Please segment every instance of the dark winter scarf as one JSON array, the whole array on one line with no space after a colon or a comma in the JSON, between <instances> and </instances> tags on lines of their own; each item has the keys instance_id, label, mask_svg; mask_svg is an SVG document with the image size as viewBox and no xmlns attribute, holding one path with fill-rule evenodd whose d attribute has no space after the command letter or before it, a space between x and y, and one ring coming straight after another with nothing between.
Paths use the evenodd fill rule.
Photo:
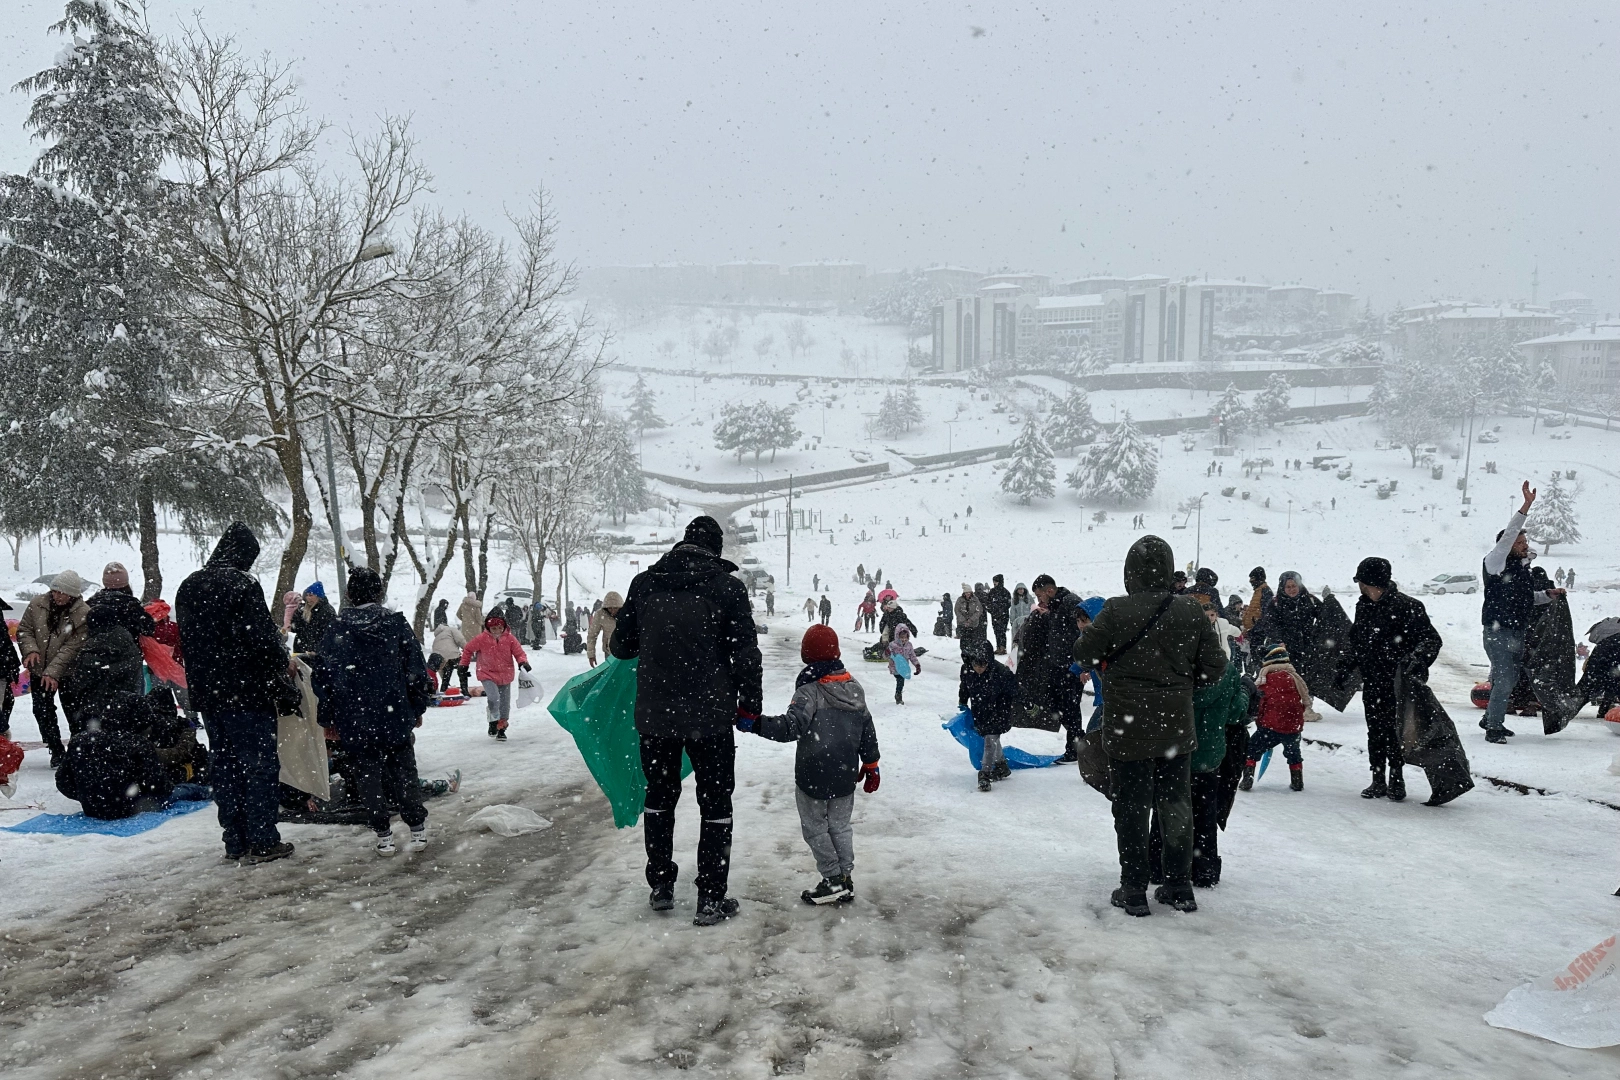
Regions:
<instances>
[{"instance_id":1,"label":"dark winter scarf","mask_svg":"<svg viewBox=\"0 0 1620 1080\"><path fill-rule=\"evenodd\" d=\"M814 662L806 666L798 675L795 684L795 690L810 683L815 682L828 675L842 673L845 669L840 659L834 659Z\"/></svg>"}]
</instances>

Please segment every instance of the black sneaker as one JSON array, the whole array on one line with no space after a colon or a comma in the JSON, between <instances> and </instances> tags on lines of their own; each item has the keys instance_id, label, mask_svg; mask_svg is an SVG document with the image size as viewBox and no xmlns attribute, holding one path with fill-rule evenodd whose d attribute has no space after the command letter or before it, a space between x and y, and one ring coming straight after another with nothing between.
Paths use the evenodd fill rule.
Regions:
<instances>
[{"instance_id":1,"label":"black sneaker","mask_svg":"<svg viewBox=\"0 0 1620 1080\"><path fill-rule=\"evenodd\" d=\"M499 727L495 734L496 741L507 741L507 727Z\"/></svg>"},{"instance_id":2,"label":"black sneaker","mask_svg":"<svg viewBox=\"0 0 1620 1080\"><path fill-rule=\"evenodd\" d=\"M498 736L498 722L491 720L488 725L488 733L489 737L494 738Z\"/></svg>"},{"instance_id":3,"label":"black sneaker","mask_svg":"<svg viewBox=\"0 0 1620 1080\"><path fill-rule=\"evenodd\" d=\"M1064 753L1057 759L1058 763L1065 764L1077 763L1078 759L1078 751L1073 741L1071 739Z\"/></svg>"},{"instance_id":4,"label":"black sneaker","mask_svg":"<svg viewBox=\"0 0 1620 1080\"><path fill-rule=\"evenodd\" d=\"M1290 769L1290 790L1296 792L1303 791L1302 769Z\"/></svg>"},{"instance_id":5,"label":"black sneaker","mask_svg":"<svg viewBox=\"0 0 1620 1080\"><path fill-rule=\"evenodd\" d=\"M693 922L694 926L712 926L737 915L740 903L734 898L724 897L717 899L708 899L700 900Z\"/></svg>"},{"instance_id":6,"label":"black sneaker","mask_svg":"<svg viewBox=\"0 0 1620 1080\"><path fill-rule=\"evenodd\" d=\"M992 780L997 781L1010 778L1011 774L1010 767L1003 758L993 767L991 776Z\"/></svg>"},{"instance_id":7,"label":"black sneaker","mask_svg":"<svg viewBox=\"0 0 1620 1080\"><path fill-rule=\"evenodd\" d=\"M843 897L842 895L837 902L846 904L854 901L855 896L852 875L846 873L842 878L843 887L845 891Z\"/></svg>"},{"instance_id":8,"label":"black sneaker","mask_svg":"<svg viewBox=\"0 0 1620 1080\"><path fill-rule=\"evenodd\" d=\"M60 767L64 754L57 752L51 752L49 760L49 768L55 770Z\"/></svg>"},{"instance_id":9,"label":"black sneaker","mask_svg":"<svg viewBox=\"0 0 1620 1080\"><path fill-rule=\"evenodd\" d=\"M1406 798L1406 791L1402 774L1397 770L1391 770L1388 784L1387 797L1390 801L1399 802Z\"/></svg>"},{"instance_id":10,"label":"black sneaker","mask_svg":"<svg viewBox=\"0 0 1620 1080\"><path fill-rule=\"evenodd\" d=\"M1158 887L1154 893L1154 899L1158 902L1167 905L1180 912L1187 913L1197 912L1197 904L1190 882L1178 885L1166 884Z\"/></svg>"},{"instance_id":11,"label":"black sneaker","mask_svg":"<svg viewBox=\"0 0 1620 1080\"><path fill-rule=\"evenodd\" d=\"M1360 793L1362 798L1367 799L1384 798L1388 794L1383 770L1379 769L1373 773L1372 783Z\"/></svg>"},{"instance_id":12,"label":"black sneaker","mask_svg":"<svg viewBox=\"0 0 1620 1080\"><path fill-rule=\"evenodd\" d=\"M655 911L667 911L672 909L674 905L673 892L673 885L661 885L652 887L649 898L649 907Z\"/></svg>"},{"instance_id":13,"label":"black sneaker","mask_svg":"<svg viewBox=\"0 0 1620 1080\"><path fill-rule=\"evenodd\" d=\"M290 842L283 841L271 846L250 850L245 857L245 861L254 864L273 862L290 856L294 850L294 845Z\"/></svg>"},{"instance_id":14,"label":"black sneaker","mask_svg":"<svg viewBox=\"0 0 1620 1080\"><path fill-rule=\"evenodd\" d=\"M1111 896L1110 902L1112 906L1123 909L1127 915L1135 917L1143 917L1151 915L1151 909L1148 904L1145 891L1135 891L1127 893L1125 887L1115 888Z\"/></svg>"},{"instance_id":15,"label":"black sneaker","mask_svg":"<svg viewBox=\"0 0 1620 1080\"><path fill-rule=\"evenodd\" d=\"M1488 743L1499 744L1504 744L1508 741L1505 729L1501 731L1487 731L1485 738Z\"/></svg>"},{"instance_id":16,"label":"black sneaker","mask_svg":"<svg viewBox=\"0 0 1620 1080\"><path fill-rule=\"evenodd\" d=\"M801 893L801 899L804 903L814 905L822 905L836 902L844 898L846 891L842 877L832 878L822 878L816 887L812 890L806 890Z\"/></svg>"},{"instance_id":17,"label":"black sneaker","mask_svg":"<svg viewBox=\"0 0 1620 1080\"><path fill-rule=\"evenodd\" d=\"M992 790L992 775L989 770L981 769L978 774L978 791L983 792L988 792Z\"/></svg>"},{"instance_id":18,"label":"black sneaker","mask_svg":"<svg viewBox=\"0 0 1620 1080\"><path fill-rule=\"evenodd\" d=\"M1255 773L1254 766L1246 764L1238 786L1239 790L1244 791L1249 791L1253 789L1255 778Z\"/></svg>"}]
</instances>

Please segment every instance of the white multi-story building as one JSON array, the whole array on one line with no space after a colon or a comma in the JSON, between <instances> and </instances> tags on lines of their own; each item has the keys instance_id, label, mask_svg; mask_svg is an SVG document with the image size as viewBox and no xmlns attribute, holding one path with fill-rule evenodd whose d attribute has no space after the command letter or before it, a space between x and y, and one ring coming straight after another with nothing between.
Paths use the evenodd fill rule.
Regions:
<instances>
[{"instance_id":1,"label":"white multi-story building","mask_svg":"<svg viewBox=\"0 0 1620 1080\"><path fill-rule=\"evenodd\" d=\"M1410 351L1422 347L1426 335L1437 334L1437 346L1448 356L1460 348L1486 345L1494 334L1501 333L1512 343L1555 333L1559 328L1562 318L1547 310L1523 305L1509 306L1492 306L1438 302L1415 309L1422 313L1402 321L1397 337L1403 348Z\"/></svg>"},{"instance_id":2,"label":"white multi-story building","mask_svg":"<svg viewBox=\"0 0 1620 1080\"><path fill-rule=\"evenodd\" d=\"M1533 338L1520 342L1520 348L1533 364L1546 364L1551 368L1561 387L1577 394L1608 397L1620 390L1620 323L1593 324L1573 331Z\"/></svg>"}]
</instances>

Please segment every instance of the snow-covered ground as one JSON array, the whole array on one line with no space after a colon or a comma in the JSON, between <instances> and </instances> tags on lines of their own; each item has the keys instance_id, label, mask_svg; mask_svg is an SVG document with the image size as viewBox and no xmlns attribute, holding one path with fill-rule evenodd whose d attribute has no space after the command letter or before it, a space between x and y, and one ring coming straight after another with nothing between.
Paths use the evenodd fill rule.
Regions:
<instances>
[{"instance_id":1,"label":"snow-covered ground","mask_svg":"<svg viewBox=\"0 0 1620 1080\"><path fill-rule=\"evenodd\" d=\"M832 910L804 908L796 896L814 880L792 802L792 748L740 735L733 882L740 918L708 931L690 926L697 807L689 797L679 811L678 850L687 869L672 916L646 910L639 829L618 831L570 741L538 705L518 713L509 744L487 740L481 706L430 711L417 747L424 776L460 768L462 791L430 803L431 848L379 860L363 827L285 826L295 858L259 868L223 864L212 813L193 814L131 839L0 834L7 903L0 930L0 1073L21 1079L74 1076L342 1077L641 1077L688 1069L718 1076L923 1077L1615 1076L1620 1051L1574 1051L1486 1026L1480 1019L1512 986L1555 969L1620 925L1620 820L1619 740L1590 712L1553 738L1525 719L1509 746L1485 745L1466 693L1483 674L1476 595L1424 598L1446 642L1433 684L1457 721L1475 773L1556 793L1526 796L1485 782L1447 808L1426 809L1420 774L1405 805L1359 800L1366 774L1360 701L1306 729L1306 792L1294 795L1276 770L1240 801L1222 841L1226 875L1193 915L1131 920L1106 904L1118 872L1108 805L1067 768L1021 774L979 795L964 753L938 726L955 705L955 646L927 637L941 594L1002 571L1010 584L1046 571L1081 593L1114 594L1138 512L1190 563L1196 551L1237 592L1252 565L1294 570L1350 601L1356 560L1381 553L1408 587L1439 574L1475 571L1522 478L1575 469L1583 543L1554 549L1544 563L1577 569L1576 630L1620 610L1620 561L1614 552L1620 435L1584 428L1558 439L1521 418L1497 418L1500 442L1474 445L1470 515L1463 518L1448 444L1439 481L1397 450L1376 449L1377 425L1363 419L1253 433L1227 458L1165 438L1158 490L1140 505L1084 506L1069 492L1025 508L999 493L996 465L921 471L801 496L825 531L796 533L790 586L780 530L747 549L777 576L776 615L763 642L769 707L788 703L812 574L826 587L840 631L854 620L856 562L894 581L935 655L897 707L881 666L852 663L869 690L883 750L883 788L857 798L858 902ZM8 587L68 565L91 577L109 558L139 564L128 545L65 542L24 553ZM753 478L710 446L707 422L647 438L649 469L687 447L705 474ZM551 830L510 840L465 829L466 817L496 802L526 805L555 822ZM697 387L689 421L724 394L774 388L653 374L668 420ZM16 798L67 813L41 753L29 754ZM955 447L1004 441L1011 432L993 400L954 434ZM536 660L548 695L585 664L551 645ZM828 411L847 465L860 405ZM169 594L198 555L164 538ZM1318 454L1343 453L1353 475L1282 466ZM600 566L573 567L575 598L602 591ZM671 514L648 513L624 531L672 536ZM609 563L606 588L624 587L643 552ZM917 434L918 450L943 450L947 431L934 419ZM1136 392L1139 406L1183 407L1184 392ZM1018 731L1010 743L1055 752L1057 735ZM13 715L15 737L36 738L26 698ZM1257 455L1278 463L1245 480L1240 461ZM1207 490L1203 522L1175 508ZM415 598L408 571L395 578L394 603ZM462 591L455 567L440 594L455 603ZM682 491L682 519L709 497ZM492 578L503 585L505 553L494 552Z\"/></svg>"}]
</instances>

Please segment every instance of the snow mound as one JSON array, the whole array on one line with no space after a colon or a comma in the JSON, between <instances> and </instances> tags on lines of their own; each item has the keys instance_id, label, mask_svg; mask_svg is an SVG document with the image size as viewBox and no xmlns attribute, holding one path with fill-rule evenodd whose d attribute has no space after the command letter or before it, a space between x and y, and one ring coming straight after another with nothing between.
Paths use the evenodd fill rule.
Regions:
<instances>
[{"instance_id":1,"label":"snow mound","mask_svg":"<svg viewBox=\"0 0 1620 1080\"><path fill-rule=\"evenodd\" d=\"M471 816L466 823L469 829L485 829L507 838L545 830L553 826L551 821L524 807L508 804L497 804L483 808Z\"/></svg>"}]
</instances>

